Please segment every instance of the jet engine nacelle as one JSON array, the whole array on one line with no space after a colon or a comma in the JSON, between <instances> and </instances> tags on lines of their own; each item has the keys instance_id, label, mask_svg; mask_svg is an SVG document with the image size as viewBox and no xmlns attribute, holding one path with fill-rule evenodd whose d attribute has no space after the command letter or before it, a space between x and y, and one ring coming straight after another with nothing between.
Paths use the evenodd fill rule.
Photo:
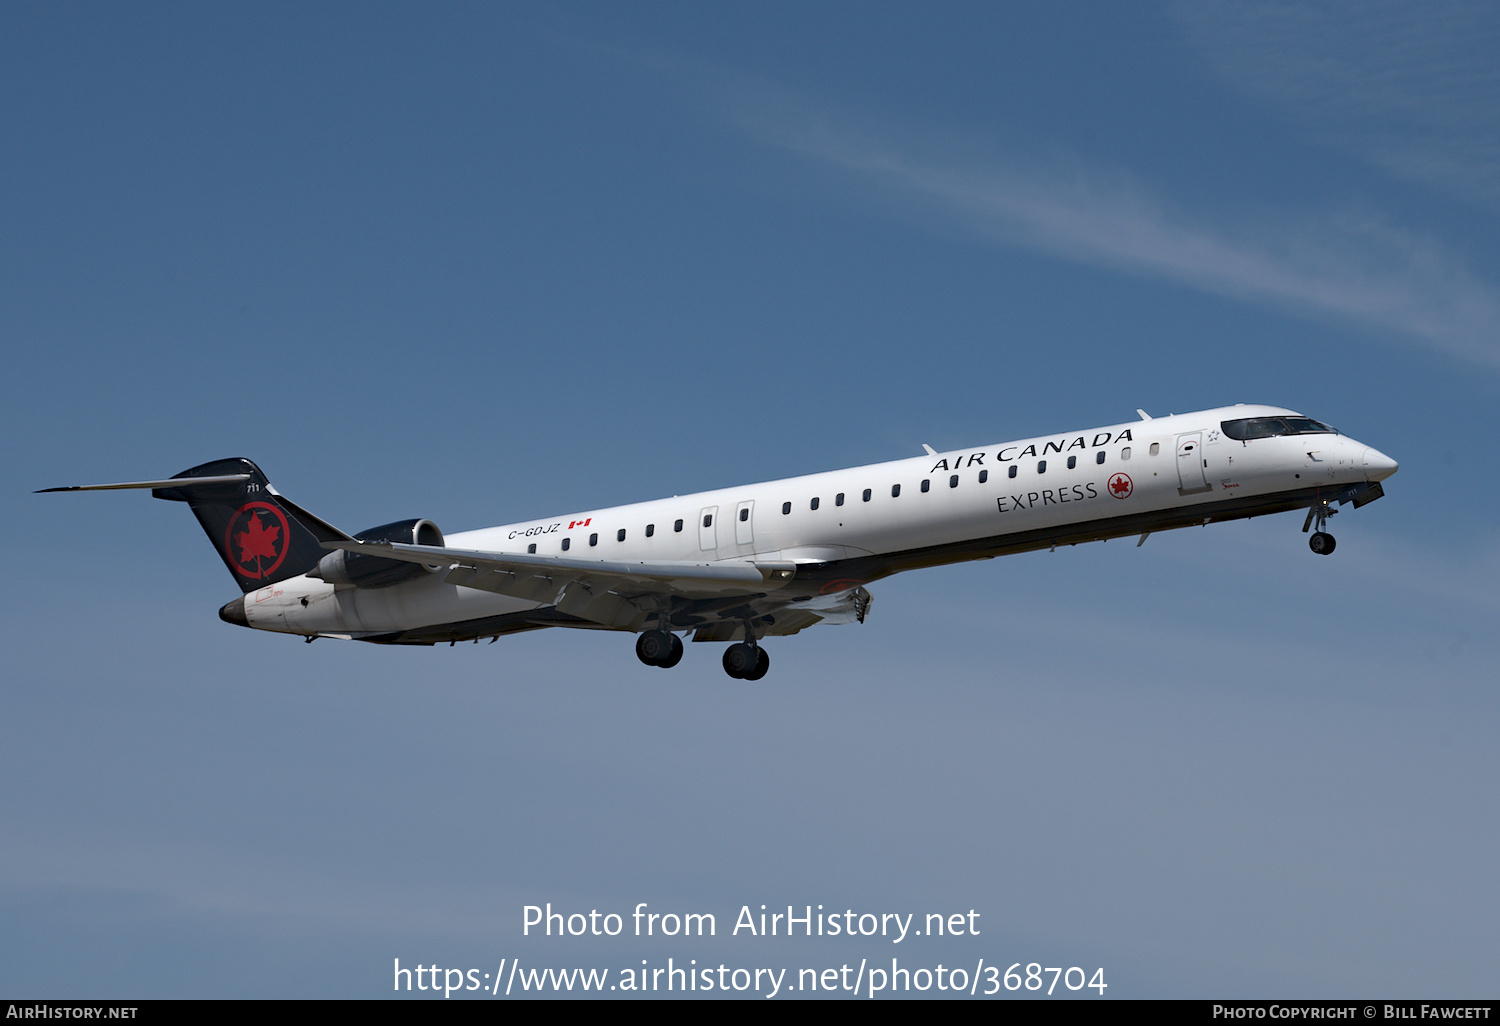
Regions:
<instances>
[{"instance_id":1,"label":"jet engine nacelle","mask_svg":"<svg viewBox=\"0 0 1500 1026\"><path fill-rule=\"evenodd\" d=\"M442 568L339 550L325 555L307 576L319 578L338 587L380 588L393 585ZM372 528L356 534L358 540L366 542L383 541L441 547L445 544L441 531L433 522L421 518L401 521Z\"/></svg>"}]
</instances>

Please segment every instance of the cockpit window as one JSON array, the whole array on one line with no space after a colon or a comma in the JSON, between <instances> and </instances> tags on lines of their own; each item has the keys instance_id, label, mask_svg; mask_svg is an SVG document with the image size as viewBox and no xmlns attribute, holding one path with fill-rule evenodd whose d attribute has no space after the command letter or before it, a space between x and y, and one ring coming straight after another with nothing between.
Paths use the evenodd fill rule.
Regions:
<instances>
[{"instance_id":1,"label":"cockpit window","mask_svg":"<svg viewBox=\"0 0 1500 1026\"><path fill-rule=\"evenodd\" d=\"M1235 440L1245 441L1251 439L1290 435L1329 433L1337 434L1336 430L1320 422L1305 417L1286 416L1280 417L1249 418L1222 422L1221 426L1225 436Z\"/></svg>"}]
</instances>

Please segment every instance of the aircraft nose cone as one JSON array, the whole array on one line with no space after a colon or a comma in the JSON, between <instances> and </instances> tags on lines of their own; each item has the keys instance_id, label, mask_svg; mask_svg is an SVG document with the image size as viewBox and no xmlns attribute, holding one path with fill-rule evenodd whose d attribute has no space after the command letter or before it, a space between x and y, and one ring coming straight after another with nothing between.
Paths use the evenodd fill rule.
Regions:
<instances>
[{"instance_id":1,"label":"aircraft nose cone","mask_svg":"<svg viewBox=\"0 0 1500 1026\"><path fill-rule=\"evenodd\" d=\"M244 608L244 600L242 596L227 603L219 611L220 618L228 623L249 627L248 620Z\"/></svg>"},{"instance_id":2,"label":"aircraft nose cone","mask_svg":"<svg viewBox=\"0 0 1500 1026\"><path fill-rule=\"evenodd\" d=\"M1382 481L1395 473L1398 468L1397 462L1377 450L1370 448L1365 448L1363 459L1367 481L1376 482Z\"/></svg>"}]
</instances>

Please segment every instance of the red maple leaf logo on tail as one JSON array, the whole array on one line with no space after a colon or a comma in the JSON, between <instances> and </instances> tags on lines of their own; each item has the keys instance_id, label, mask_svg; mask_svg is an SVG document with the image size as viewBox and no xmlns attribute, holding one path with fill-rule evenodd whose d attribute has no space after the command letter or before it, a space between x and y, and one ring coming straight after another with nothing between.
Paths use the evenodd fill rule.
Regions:
<instances>
[{"instance_id":1,"label":"red maple leaf logo on tail","mask_svg":"<svg viewBox=\"0 0 1500 1026\"><path fill-rule=\"evenodd\" d=\"M235 539L240 549L240 563L248 563L258 557L270 561L276 560L278 554L276 547L281 534L281 527L266 528L258 517L252 513L248 518L246 530L236 535Z\"/></svg>"}]
</instances>

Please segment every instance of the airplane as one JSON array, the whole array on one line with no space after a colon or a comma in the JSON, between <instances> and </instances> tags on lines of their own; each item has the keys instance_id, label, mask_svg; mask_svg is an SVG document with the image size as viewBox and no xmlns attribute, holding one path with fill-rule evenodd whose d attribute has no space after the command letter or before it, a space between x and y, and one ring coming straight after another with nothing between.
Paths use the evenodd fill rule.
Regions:
<instances>
[{"instance_id":1,"label":"airplane","mask_svg":"<svg viewBox=\"0 0 1500 1026\"><path fill-rule=\"evenodd\" d=\"M1140 421L939 453L924 444L924 456L623 506L571 513L445 536L431 520L413 517L348 535L283 497L248 458L217 459L162 480L41 489L45 492L150 489L155 498L187 503L243 592L219 610L228 624L301 636L411 645L456 644L552 626L633 632L640 661L668 669L683 659L685 632L696 642L730 642L721 661L730 678L758 681L770 668L763 638L793 634L819 623L864 622L873 601L866 585L901 571L1135 535L1138 547L1154 532L1303 509L1311 551L1327 556L1336 548L1325 528L1337 505L1360 507L1383 496L1382 482L1398 470L1396 461L1318 421L1276 406L1240 405L1154 419L1139 409Z\"/></svg>"}]
</instances>

